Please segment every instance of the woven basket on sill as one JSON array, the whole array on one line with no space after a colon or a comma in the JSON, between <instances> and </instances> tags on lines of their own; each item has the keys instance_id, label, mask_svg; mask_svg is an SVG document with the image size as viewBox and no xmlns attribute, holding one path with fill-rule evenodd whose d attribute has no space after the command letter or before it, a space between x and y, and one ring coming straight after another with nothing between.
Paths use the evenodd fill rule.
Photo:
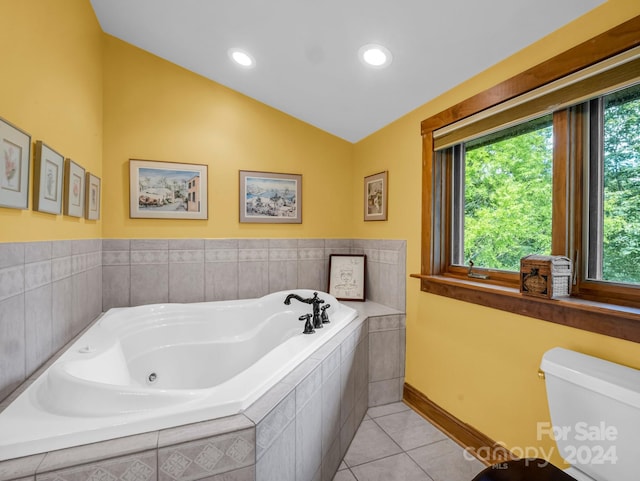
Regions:
<instances>
[{"instance_id":1,"label":"woven basket on sill","mask_svg":"<svg viewBox=\"0 0 640 481\"><path fill-rule=\"evenodd\" d=\"M558 256L529 255L520 259L520 292L524 295L550 299L570 296L571 291L572 269L571 261L568 257Z\"/></svg>"}]
</instances>

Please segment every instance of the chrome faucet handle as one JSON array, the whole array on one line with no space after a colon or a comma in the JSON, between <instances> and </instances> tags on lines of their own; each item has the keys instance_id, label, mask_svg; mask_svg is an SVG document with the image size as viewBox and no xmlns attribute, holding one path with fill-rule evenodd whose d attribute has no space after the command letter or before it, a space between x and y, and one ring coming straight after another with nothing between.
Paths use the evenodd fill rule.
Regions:
<instances>
[{"instance_id":1,"label":"chrome faucet handle","mask_svg":"<svg viewBox=\"0 0 640 481\"><path fill-rule=\"evenodd\" d=\"M330 321L327 313L326 312L327 309L331 307L331 305L329 304L327 304L321 307L321 317L322 323L330 323Z\"/></svg>"},{"instance_id":2,"label":"chrome faucet handle","mask_svg":"<svg viewBox=\"0 0 640 481\"><path fill-rule=\"evenodd\" d=\"M306 314L299 317L300 322L301 321L305 321L305 325L304 329L303 334L311 334L315 332L311 322L312 314Z\"/></svg>"}]
</instances>

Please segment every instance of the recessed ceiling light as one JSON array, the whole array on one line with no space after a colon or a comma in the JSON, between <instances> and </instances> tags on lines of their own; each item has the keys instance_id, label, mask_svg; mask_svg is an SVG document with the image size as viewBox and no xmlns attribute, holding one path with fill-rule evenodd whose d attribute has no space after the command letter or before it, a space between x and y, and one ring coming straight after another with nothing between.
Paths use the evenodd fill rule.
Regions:
<instances>
[{"instance_id":1,"label":"recessed ceiling light","mask_svg":"<svg viewBox=\"0 0 640 481\"><path fill-rule=\"evenodd\" d=\"M384 68L390 65L392 61L392 56L390 51L386 47L376 44L368 44L363 46L359 50L359 56L361 60L365 65L376 68Z\"/></svg>"},{"instance_id":2,"label":"recessed ceiling light","mask_svg":"<svg viewBox=\"0 0 640 481\"><path fill-rule=\"evenodd\" d=\"M255 61L249 53L244 50L237 48L229 49L228 53L230 57L234 62L243 67L247 68L251 68L255 66Z\"/></svg>"}]
</instances>

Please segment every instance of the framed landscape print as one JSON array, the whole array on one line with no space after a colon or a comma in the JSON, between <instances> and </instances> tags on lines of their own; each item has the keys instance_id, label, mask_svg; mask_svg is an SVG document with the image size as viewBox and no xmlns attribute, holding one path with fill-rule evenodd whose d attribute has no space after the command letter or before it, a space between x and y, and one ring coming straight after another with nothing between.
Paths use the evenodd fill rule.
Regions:
<instances>
[{"instance_id":1,"label":"framed landscape print","mask_svg":"<svg viewBox=\"0 0 640 481\"><path fill-rule=\"evenodd\" d=\"M240 171L240 192L239 207L241 223L302 223L302 175L296 174L290 174L246 171Z\"/></svg>"},{"instance_id":2,"label":"framed landscape print","mask_svg":"<svg viewBox=\"0 0 640 481\"><path fill-rule=\"evenodd\" d=\"M208 219L208 165L130 159L130 218L195 219Z\"/></svg>"},{"instance_id":3,"label":"framed landscape print","mask_svg":"<svg viewBox=\"0 0 640 481\"><path fill-rule=\"evenodd\" d=\"M62 213L64 161L64 157L41 141L37 141L36 144L34 170L34 209L38 211L57 215Z\"/></svg>"},{"instance_id":4,"label":"framed landscape print","mask_svg":"<svg viewBox=\"0 0 640 481\"><path fill-rule=\"evenodd\" d=\"M65 172L64 214L73 217L83 217L84 213L85 187L85 169L70 159L66 159Z\"/></svg>"},{"instance_id":5,"label":"framed landscape print","mask_svg":"<svg viewBox=\"0 0 640 481\"><path fill-rule=\"evenodd\" d=\"M364 301L365 295L366 255L330 254L328 293L332 295L339 300Z\"/></svg>"},{"instance_id":6,"label":"framed landscape print","mask_svg":"<svg viewBox=\"0 0 640 481\"><path fill-rule=\"evenodd\" d=\"M29 170L31 150L31 136L0 118L0 154L1 158L0 181L0 207L5 207L21 209L28 209Z\"/></svg>"},{"instance_id":7,"label":"framed landscape print","mask_svg":"<svg viewBox=\"0 0 640 481\"><path fill-rule=\"evenodd\" d=\"M388 173L386 171L365 177L364 182L364 221L387 220L387 185Z\"/></svg>"},{"instance_id":8,"label":"framed landscape print","mask_svg":"<svg viewBox=\"0 0 640 481\"><path fill-rule=\"evenodd\" d=\"M89 220L98 220L100 216L100 207L101 185L101 179L89 172L86 175L86 184L85 207L85 217Z\"/></svg>"}]
</instances>

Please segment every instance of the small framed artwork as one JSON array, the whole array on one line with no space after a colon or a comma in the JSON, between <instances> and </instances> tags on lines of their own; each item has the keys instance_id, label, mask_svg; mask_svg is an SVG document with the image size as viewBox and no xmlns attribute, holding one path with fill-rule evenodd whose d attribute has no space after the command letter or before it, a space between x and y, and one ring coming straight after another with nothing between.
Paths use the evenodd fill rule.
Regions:
<instances>
[{"instance_id":1,"label":"small framed artwork","mask_svg":"<svg viewBox=\"0 0 640 481\"><path fill-rule=\"evenodd\" d=\"M240 223L302 223L302 175L296 174L290 174L246 171L240 171L240 208Z\"/></svg>"},{"instance_id":2,"label":"small framed artwork","mask_svg":"<svg viewBox=\"0 0 640 481\"><path fill-rule=\"evenodd\" d=\"M330 254L329 273L329 281L328 292L339 300L365 301L365 287L366 255L360 255Z\"/></svg>"},{"instance_id":3,"label":"small framed artwork","mask_svg":"<svg viewBox=\"0 0 640 481\"><path fill-rule=\"evenodd\" d=\"M62 210L64 162L64 157L41 141L36 142L34 173L34 209L38 211L53 214L61 214Z\"/></svg>"},{"instance_id":4,"label":"small framed artwork","mask_svg":"<svg viewBox=\"0 0 640 481\"><path fill-rule=\"evenodd\" d=\"M20 209L28 209L29 171L31 150L31 136L4 120L0 118L0 151L2 166L0 170L0 207L6 207Z\"/></svg>"},{"instance_id":5,"label":"small framed artwork","mask_svg":"<svg viewBox=\"0 0 640 481\"><path fill-rule=\"evenodd\" d=\"M100 178L91 173L87 172L86 177L85 212L85 218L88 220L99 220L100 214L101 179Z\"/></svg>"},{"instance_id":6,"label":"small framed artwork","mask_svg":"<svg viewBox=\"0 0 640 481\"><path fill-rule=\"evenodd\" d=\"M130 218L189 219L208 219L208 165L130 159Z\"/></svg>"},{"instance_id":7,"label":"small framed artwork","mask_svg":"<svg viewBox=\"0 0 640 481\"><path fill-rule=\"evenodd\" d=\"M382 221L387 220L387 189L388 171L377 173L364 178L364 221Z\"/></svg>"},{"instance_id":8,"label":"small framed artwork","mask_svg":"<svg viewBox=\"0 0 640 481\"><path fill-rule=\"evenodd\" d=\"M65 172L64 212L65 215L76 217L83 217L84 213L85 185L85 169L70 159L66 159Z\"/></svg>"}]
</instances>

